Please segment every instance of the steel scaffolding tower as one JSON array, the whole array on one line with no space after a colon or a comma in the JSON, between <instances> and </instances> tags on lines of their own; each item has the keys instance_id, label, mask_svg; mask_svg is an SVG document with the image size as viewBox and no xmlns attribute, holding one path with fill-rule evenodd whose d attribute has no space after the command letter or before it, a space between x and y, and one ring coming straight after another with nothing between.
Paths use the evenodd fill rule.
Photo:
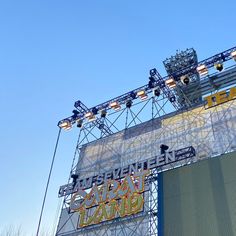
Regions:
<instances>
[{"instance_id":1,"label":"steel scaffolding tower","mask_svg":"<svg viewBox=\"0 0 236 236\"><path fill-rule=\"evenodd\" d=\"M75 103L75 110L72 116L62 120L57 125L62 128L67 127L71 128L75 123L80 127L78 139L68 182L64 187L71 186L72 193L59 192L59 196L64 197L62 210L57 229L56 235L61 236L84 235L88 236L93 235L106 236L125 235L160 236L158 229L158 173L174 168L185 165L210 157L229 152L236 149L236 104L235 100L206 109L204 100L202 97L236 84L236 66L228 67L223 72L213 73L201 78L197 72L197 68L202 65L207 65L210 70L217 62L225 63L232 58L231 53L236 51L235 47L198 63L196 53L193 49L179 53L170 60L165 61L168 76L162 78L156 69L151 70L148 84L118 97L89 109L80 100ZM70 204L75 183L80 178L84 178L99 174L110 169L155 156L160 155L160 148L162 144L168 145L170 151L175 150L183 150L187 147L194 147L194 156L192 151L186 152L186 158L171 164L153 169L145 181L145 189L143 193L144 205L142 212L122 218L118 217L110 221L105 221L98 224L80 228L78 224L78 212L70 212ZM193 85L184 85L181 81L181 76L189 76L190 80L194 78ZM174 79L175 87L170 89L165 82L171 77ZM183 58L182 62L176 60L179 55ZM116 109L110 105L114 103ZM65 122L67 126L63 126Z\"/></svg>"}]
</instances>

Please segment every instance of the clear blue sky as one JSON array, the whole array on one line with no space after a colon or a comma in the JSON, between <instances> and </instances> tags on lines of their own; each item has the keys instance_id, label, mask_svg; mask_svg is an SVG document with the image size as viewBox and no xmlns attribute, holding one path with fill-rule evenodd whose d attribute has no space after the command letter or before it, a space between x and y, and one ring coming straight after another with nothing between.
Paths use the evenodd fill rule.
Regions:
<instances>
[{"instance_id":1,"label":"clear blue sky","mask_svg":"<svg viewBox=\"0 0 236 236\"><path fill-rule=\"evenodd\" d=\"M58 130L57 121L70 115L75 101L81 99L86 105L90 107L132 89L147 83L149 69L156 67L162 75L166 75L161 61L175 53L177 49L183 50L193 46L197 51L200 60L236 45L235 18L236 0L217 1L209 0L190 1L184 0L177 1L105 0L72 0L68 1L56 0L42 0L38 1L28 0L1 0L0 5L0 122L1 126L0 137L0 186L1 190L0 201L0 228L10 225L21 225L25 235L35 234L50 164ZM66 183L69 173L76 141L77 130L71 132L63 133L51 181L42 225L50 230L54 226L56 211L58 204L57 192L60 185Z\"/></svg>"}]
</instances>

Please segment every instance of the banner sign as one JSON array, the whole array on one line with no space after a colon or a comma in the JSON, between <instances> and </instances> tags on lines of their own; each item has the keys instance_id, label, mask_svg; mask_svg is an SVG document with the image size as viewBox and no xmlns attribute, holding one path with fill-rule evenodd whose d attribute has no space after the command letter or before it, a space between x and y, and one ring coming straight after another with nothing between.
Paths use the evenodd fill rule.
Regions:
<instances>
[{"instance_id":1,"label":"banner sign","mask_svg":"<svg viewBox=\"0 0 236 236\"><path fill-rule=\"evenodd\" d=\"M227 102L236 98L236 87L231 87L228 94L226 90L223 90L214 94L210 95L206 97L205 98L205 99L207 103L207 108L210 108L223 103Z\"/></svg>"},{"instance_id":2,"label":"banner sign","mask_svg":"<svg viewBox=\"0 0 236 236\"><path fill-rule=\"evenodd\" d=\"M144 202L143 194L144 190L145 182L145 177L149 175L150 171L146 170L140 171L142 172L137 172L133 175L127 175L122 181L112 180L107 181L101 186L94 185L92 189L88 193L84 190L80 190L72 195L70 206L70 213L78 212L79 216L78 229L83 227L101 223L101 222L111 220L118 217L123 217L135 214L143 210Z\"/></svg>"},{"instance_id":3,"label":"banner sign","mask_svg":"<svg viewBox=\"0 0 236 236\"><path fill-rule=\"evenodd\" d=\"M84 190L92 188L94 185L98 186L111 180L117 180L125 178L127 176L146 170L150 170L155 168L159 168L167 166L169 164L180 161L185 159L195 157L195 150L192 146L181 149L172 151L158 156L152 157L148 159L136 162L125 166L119 167L115 169L107 171L98 175L97 175L82 179L77 179L76 182L71 183L61 186L58 193L59 197L65 196L71 194L78 192L80 190Z\"/></svg>"}]
</instances>

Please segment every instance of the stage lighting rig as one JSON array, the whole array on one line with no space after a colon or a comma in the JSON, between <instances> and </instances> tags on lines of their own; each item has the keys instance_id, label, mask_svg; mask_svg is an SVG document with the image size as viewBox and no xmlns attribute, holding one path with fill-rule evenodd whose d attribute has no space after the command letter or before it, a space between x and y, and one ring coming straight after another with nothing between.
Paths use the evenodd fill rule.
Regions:
<instances>
[{"instance_id":1,"label":"stage lighting rig","mask_svg":"<svg viewBox=\"0 0 236 236\"><path fill-rule=\"evenodd\" d=\"M79 119L78 121L77 119L77 127L80 128L81 128L83 124L83 120Z\"/></svg>"},{"instance_id":2,"label":"stage lighting rig","mask_svg":"<svg viewBox=\"0 0 236 236\"><path fill-rule=\"evenodd\" d=\"M236 50L235 50L231 52L232 59L233 58L236 62Z\"/></svg>"},{"instance_id":3,"label":"stage lighting rig","mask_svg":"<svg viewBox=\"0 0 236 236\"><path fill-rule=\"evenodd\" d=\"M203 65L199 65L196 69L200 76L204 76L208 74L208 69L206 65L202 64Z\"/></svg>"},{"instance_id":4,"label":"stage lighting rig","mask_svg":"<svg viewBox=\"0 0 236 236\"><path fill-rule=\"evenodd\" d=\"M174 78L172 77L168 78L165 82L166 86L167 86L171 89L176 87L176 82Z\"/></svg>"},{"instance_id":5,"label":"stage lighting rig","mask_svg":"<svg viewBox=\"0 0 236 236\"><path fill-rule=\"evenodd\" d=\"M101 110L100 114L101 112L101 117L104 118L106 117L107 113L105 109Z\"/></svg>"},{"instance_id":6,"label":"stage lighting rig","mask_svg":"<svg viewBox=\"0 0 236 236\"><path fill-rule=\"evenodd\" d=\"M218 70L220 73L223 69L223 64L221 63L216 63L214 66L216 70Z\"/></svg>"},{"instance_id":7,"label":"stage lighting rig","mask_svg":"<svg viewBox=\"0 0 236 236\"><path fill-rule=\"evenodd\" d=\"M176 101L176 97L174 96L170 96L169 99L170 102L173 103Z\"/></svg>"},{"instance_id":8,"label":"stage lighting rig","mask_svg":"<svg viewBox=\"0 0 236 236\"><path fill-rule=\"evenodd\" d=\"M160 96L161 91L159 87L155 88L154 87L153 92L154 96L158 96L156 97Z\"/></svg>"},{"instance_id":9,"label":"stage lighting rig","mask_svg":"<svg viewBox=\"0 0 236 236\"><path fill-rule=\"evenodd\" d=\"M92 111L90 111L86 113L84 117L90 122L95 120L96 118L96 117Z\"/></svg>"},{"instance_id":10,"label":"stage lighting rig","mask_svg":"<svg viewBox=\"0 0 236 236\"><path fill-rule=\"evenodd\" d=\"M131 101L133 100L129 100L126 102L126 106L127 108L131 108L133 102Z\"/></svg>"},{"instance_id":11,"label":"stage lighting rig","mask_svg":"<svg viewBox=\"0 0 236 236\"><path fill-rule=\"evenodd\" d=\"M152 69L151 69L149 73L150 73L150 76L154 76L157 75L157 70L158 69L154 68Z\"/></svg>"},{"instance_id":12,"label":"stage lighting rig","mask_svg":"<svg viewBox=\"0 0 236 236\"><path fill-rule=\"evenodd\" d=\"M113 110L117 111L121 109L121 106L118 101L115 101L110 103L110 108L115 109Z\"/></svg>"},{"instance_id":13,"label":"stage lighting rig","mask_svg":"<svg viewBox=\"0 0 236 236\"><path fill-rule=\"evenodd\" d=\"M193 49L188 49L185 51L177 52L176 55L171 57L165 61L167 73L167 76L163 77L159 74L156 68L151 69L149 72L149 81L144 85L110 100L91 108L86 107L81 101L77 101L74 105L76 109L71 116L64 119L58 122L58 127L65 129L69 129L79 120L83 120L84 124L86 119L93 122L94 125L98 127L101 123L100 118L96 119L96 114L104 109L107 113L111 109L116 111L120 110L122 105L129 107L128 99L134 102L136 98L146 99L149 93L153 92L156 97L159 93L163 95L163 99L169 99L176 110L182 109L181 98L184 97L188 100L189 105L198 103L202 101L202 89L197 89L200 88L207 83L207 78L201 79L200 76L207 75L209 70L217 64L221 64L221 66L217 65L216 69L221 72L225 66L223 63L233 59L236 61L236 47L232 48L208 58L198 63L197 58ZM105 124L103 131L106 136L114 132ZM223 87L227 87L225 85L233 82L226 82ZM193 95L193 91L200 91L198 92ZM189 76L189 81L185 76ZM160 91L154 89L158 87Z\"/></svg>"},{"instance_id":14,"label":"stage lighting rig","mask_svg":"<svg viewBox=\"0 0 236 236\"><path fill-rule=\"evenodd\" d=\"M180 79L182 83L182 84L187 85L189 84L190 80L189 76L188 75L184 75L180 77Z\"/></svg>"},{"instance_id":15,"label":"stage lighting rig","mask_svg":"<svg viewBox=\"0 0 236 236\"><path fill-rule=\"evenodd\" d=\"M142 100L144 100L148 98L147 94L146 94L145 90L142 90L137 92L137 96Z\"/></svg>"},{"instance_id":16,"label":"stage lighting rig","mask_svg":"<svg viewBox=\"0 0 236 236\"><path fill-rule=\"evenodd\" d=\"M59 127L65 130L67 130L71 129L72 125L70 121L66 119L61 121L58 123L58 125Z\"/></svg>"}]
</instances>

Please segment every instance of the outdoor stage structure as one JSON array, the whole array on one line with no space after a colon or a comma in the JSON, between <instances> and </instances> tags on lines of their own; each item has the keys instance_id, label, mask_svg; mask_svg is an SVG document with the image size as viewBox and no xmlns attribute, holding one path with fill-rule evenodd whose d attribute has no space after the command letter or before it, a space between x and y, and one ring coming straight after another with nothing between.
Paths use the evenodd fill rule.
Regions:
<instances>
[{"instance_id":1,"label":"outdoor stage structure","mask_svg":"<svg viewBox=\"0 0 236 236\"><path fill-rule=\"evenodd\" d=\"M191 167L203 160L208 160L236 150L236 86L236 47L217 54L205 60L198 62L196 51L192 49L178 52L163 62L168 76L162 77L155 68L151 69L148 77L147 84L99 105L89 108L80 101L74 103L75 108L71 116L59 121L58 126L62 129L68 130L77 126L79 132L78 139L68 182L59 188L59 197L64 198L56 232L56 236L90 236L94 235L105 236L144 236L179 235L165 229L163 202L163 178L162 173L166 173L177 168Z\"/></svg>"}]
</instances>

